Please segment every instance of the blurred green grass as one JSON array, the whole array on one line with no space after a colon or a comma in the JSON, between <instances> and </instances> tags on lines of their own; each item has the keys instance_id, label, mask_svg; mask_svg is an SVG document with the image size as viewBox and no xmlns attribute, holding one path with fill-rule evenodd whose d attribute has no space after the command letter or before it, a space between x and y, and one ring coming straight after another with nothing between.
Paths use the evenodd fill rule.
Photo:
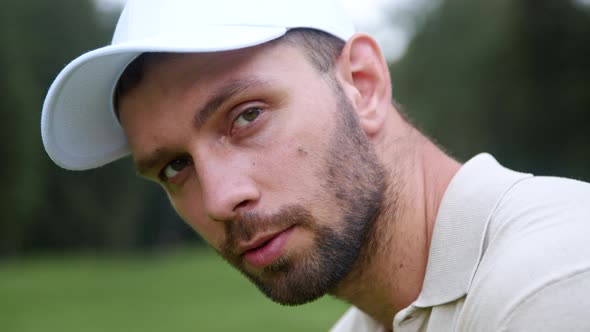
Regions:
<instances>
[{"instance_id":1,"label":"blurred green grass","mask_svg":"<svg viewBox=\"0 0 590 332\"><path fill-rule=\"evenodd\" d=\"M308 305L296 307L283 307L268 300L243 277L210 250L202 249L189 249L151 256L106 257L102 256L82 255L63 257L40 257L8 262L0 262L0 332L52 331L68 332L163 331L327 331L346 309L347 305L334 299L327 297Z\"/></svg>"}]
</instances>

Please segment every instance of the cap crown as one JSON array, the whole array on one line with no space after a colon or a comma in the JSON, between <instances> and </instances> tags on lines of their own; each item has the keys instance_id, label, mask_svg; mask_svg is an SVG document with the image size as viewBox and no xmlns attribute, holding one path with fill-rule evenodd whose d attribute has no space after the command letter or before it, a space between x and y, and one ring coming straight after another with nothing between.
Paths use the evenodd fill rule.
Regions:
<instances>
[{"instance_id":1,"label":"cap crown","mask_svg":"<svg viewBox=\"0 0 590 332\"><path fill-rule=\"evenodd\" d=\"M120 17L113 39L113 44L130 43L151 39L170 38L174 39L185 38L191 39L191 32L195 30L200 31L206 26L272 27L280 28L307 27L322 30L347 40L354 32L354 28L346 12L333 0L203 0L129 0L126 5Z\"/></svg>"}]
</instances>

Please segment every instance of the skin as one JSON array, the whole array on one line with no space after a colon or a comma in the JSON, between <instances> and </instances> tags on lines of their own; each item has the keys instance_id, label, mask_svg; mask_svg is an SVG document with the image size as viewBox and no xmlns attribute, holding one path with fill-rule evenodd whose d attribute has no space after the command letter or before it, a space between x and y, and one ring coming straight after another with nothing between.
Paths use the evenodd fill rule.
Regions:
<instances>
[{"instance_id":1,"label":"skin","mask_svg":"<svg viewBox=\"0 0 590 332\"><path fill-rule=\"evenodd\" d=\"M142 175L163 184L176 211L192 227L217 251L235 252L228 259L248 276L270 283L278 276L239 260L238 240L228 240L227 226L247 219L248 215L270 216L301 207L312 216L312 227L294 227L285 246L285 256L295 265L309 255L318 241L318 228L342 229L346 214L325 183L326 159L334 145L334 138L343 127L339 126L338 113L339 98L346 98L355 117L355 125L360 130L380 168L386 183L378 214L357 259L348 273L328 290L331 294L355 305L387 327L391 326L394 315L414 301L420 293L425 272L434 222L443 193L460 165L441 151L403 119L391 102L391 84L386 63L374 39L358 33L348 41L336 63L332 75L320 74L305 57L301 49L287 44L267 44L247 49L211 54L172 55L151 66L140 84L120 101L120 119ZM283 230L284 224L269 222L267 226L253 230L255 237ZM214 108L204 107L212 97L231 90L240 92L220 97ZM248 111L254 108L264 110L252 121ZM166 165L175 160L181 166L178 173ZM162 170L175 177L162 182ZM340 89L333 88L336 81Z\"/></svg>"}]
</instances>

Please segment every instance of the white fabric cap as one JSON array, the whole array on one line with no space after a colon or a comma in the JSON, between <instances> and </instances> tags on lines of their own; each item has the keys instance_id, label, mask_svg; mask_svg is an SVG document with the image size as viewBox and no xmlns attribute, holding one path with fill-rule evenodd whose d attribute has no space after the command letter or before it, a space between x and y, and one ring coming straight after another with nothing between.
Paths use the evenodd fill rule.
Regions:
<instances>
[{"instance_id":1,"label":"white fabric cap","mask_svg":"<svg viewBox=\"0 0 590 332\"><path fill-rule=\"evenodd\" d=\"M82 170L98 167L130 154L125 135L115 115L113 104L113 94L120 75L131 61L143 52L211 52L237 49L261 44L282 36L291 28L311 28L323 31L345 40L354 35L354 28L346 12L333 0L300 0L294 1L260 0L129 0L124 8L116 28L111 45L91 51L79 57L66 66L57 77L50 88L44 103L41 124L43 143L48 154L57 165L70 170Z\"/></svg>"}]
</instances>

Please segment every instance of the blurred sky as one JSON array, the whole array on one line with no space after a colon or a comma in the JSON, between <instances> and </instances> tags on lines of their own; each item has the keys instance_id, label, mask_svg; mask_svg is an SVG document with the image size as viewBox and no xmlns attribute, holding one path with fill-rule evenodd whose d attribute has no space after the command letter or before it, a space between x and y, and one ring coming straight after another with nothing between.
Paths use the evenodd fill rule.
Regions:
<instances>
[{"instance_id":1,"label":"blurred sky","mask_svg":"<svg viewBox=\"0 0 590 332\"><path fill-rule=\"evenodd\" d=\"M414 0L339 0L350 13L354 21L358 31L369 33L378 41L386 57L390 60L395 60L402 56L405 50L409 40L409 33L402 26L393 24L388 16L396 11L408 8L422 2ZM104 9L111 9L117 6L122 6L126 0L96 0L99 8Z\"/></svg>"}]
</instances>

